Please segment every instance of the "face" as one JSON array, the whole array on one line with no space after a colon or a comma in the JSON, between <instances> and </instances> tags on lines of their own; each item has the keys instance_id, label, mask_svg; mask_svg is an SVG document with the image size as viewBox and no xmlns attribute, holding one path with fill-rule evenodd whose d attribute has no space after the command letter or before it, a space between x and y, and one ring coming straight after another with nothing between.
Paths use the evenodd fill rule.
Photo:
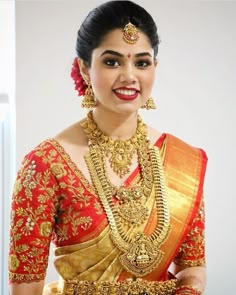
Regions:
<instances>
[{"instance_id":1,"label":"face","mask_svg":"<svg viewBox=\"0 0 236 295\"><path fill-rule=\"evenodd\" d=\"M154 81L155 75L156 62L154 61L153 50L148 39L145 34L139 32L139 40L134 44L128 44L123 39L123 32L119 28L110 32L104 39L98 48L94 49L92 54L91 65L88 71L92 87L97 103L97 108L101 108L118 113L127 112L125 113L136 112L143 105L150 96Z\"/></svg>"}]
</instances>

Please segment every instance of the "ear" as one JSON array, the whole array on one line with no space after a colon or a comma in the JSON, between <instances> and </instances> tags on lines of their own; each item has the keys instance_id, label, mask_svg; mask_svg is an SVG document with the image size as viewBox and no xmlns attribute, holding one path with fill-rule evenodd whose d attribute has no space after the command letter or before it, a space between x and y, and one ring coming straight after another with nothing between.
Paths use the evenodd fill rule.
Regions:
<instances>
[{"instance_id":1,"label":"ear","mask_svg":"<svg viewBox=\"0 0 236 295\"><path fill-rule=\"evenodd\" d=\"M154 65L156 68L159 62L155 57L154 64Z\"/></svg>"},{"instance_id":2,"label":"ear","mask_svg":"<svg viewBox=\"0 0 236 295\"><path fill-rule=\"evenodd\" d=\"M77 60L80 70L80 72L84 80L87 81L89 80L89 68L87 67L82 59L78 58Z\"/></svg>"}]
</instances>

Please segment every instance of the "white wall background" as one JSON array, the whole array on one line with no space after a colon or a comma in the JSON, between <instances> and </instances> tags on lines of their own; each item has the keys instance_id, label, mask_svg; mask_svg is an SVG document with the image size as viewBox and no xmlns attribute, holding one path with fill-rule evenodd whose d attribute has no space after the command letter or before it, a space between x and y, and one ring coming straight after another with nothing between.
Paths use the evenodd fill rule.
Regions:
<instances>
[{"instance_id":1,"label":"white wall background","mask_svg":"<svg viewBox=\"0 0 236 295\"><path fill-rule=\"evenodd\" d=\"M14 2L0 1L0 130L0 208L0 241L1 245L0 250L0 295L7 295L7 267L8 249L9 217L9 211L10 197L15 176L14 172L16 168L15 165L15 151L14 128L14 124L15 114L14 110L15 88L15 25Z\"/></svg>"},{"instance_id":2,"label":"white wall background","mask_svg":"<svg viewBox=\"0 0 236 295\"><path fill-rule=\"evenodd\" d=\"M236 89L236 1L183 1L139 0L138 2L151 12L157 23L161 40L158 71L153 95L156 99L158 110L143 114L144 119L160 130L174 134L194 145L202 147L207 151L209 159L208 170L205 184L208 278L207 295L235 294L234 278L236 261L236 239L235 234L236 214L235 190L234 183L236 158L234 150L236 146L236 137L235 133L236 119L235 97ZM66 126L82 117L84 113L80 108L80 102L75 93L70 75L70 69L73 58L77 29L89 10L102 1L35 1L16 1L16 148L18 165L24 154L45 138L50 137ZM48 280L55 277L50 267Z\"/></svg>"}]
</instances>

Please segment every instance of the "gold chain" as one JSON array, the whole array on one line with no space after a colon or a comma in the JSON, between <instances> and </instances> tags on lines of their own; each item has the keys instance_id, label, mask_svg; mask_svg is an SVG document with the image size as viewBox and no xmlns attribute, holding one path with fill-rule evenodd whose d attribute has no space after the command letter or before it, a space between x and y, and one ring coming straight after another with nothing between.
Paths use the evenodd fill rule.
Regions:
<instances>
[{"instance_id":1,"label":"gold chain","mask_svg":"<svg viewBox=\"0 0 236 295\"><path fill-rule=\"evenodd\" d=\"M150 236L146 236L143 232L136 233L135 236L127 235L119 220L117 208L114 203L110 182L106 173L103 150L97 141L91 140L89 143L89 152L85 157L86 162L91 175L92 180L107 216L111 230L111 237L114 243L123 253L120 257L120 262L127 271L139 277L141 277L153 271L161 261L164 254L159 248L163 244L167 237L170 229L169 216L169 212L167 202L167 194L164 174L159 149L153 146L149 146L146 141L142 141L137 150L139 156L142 176L143 176L143 183L148 186L153 185L155 190L156 198L157 218L158 222L155 230ZM92 129L98 134L99 133L97 127ZM145 159L150 159L150 163L148 165ZM144 187L150 192L152 188L148 187ZM83 127L89 125L83 123ZM151 180L147 179L152 175Z\"/></svg>"}]
</instances>

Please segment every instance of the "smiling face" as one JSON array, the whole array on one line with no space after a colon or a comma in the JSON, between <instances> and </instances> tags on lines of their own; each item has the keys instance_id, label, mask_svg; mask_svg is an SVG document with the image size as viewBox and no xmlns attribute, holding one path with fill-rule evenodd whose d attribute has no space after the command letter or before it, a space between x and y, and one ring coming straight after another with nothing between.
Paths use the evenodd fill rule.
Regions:
<instances>
[{"instance_id":1,"label":"smiling face","mask_svg":"<svg viewBox=\"0 0 236 295\"><path fill-rule=\"evenodd\" d=\"M93 50L90 69L86 69L89 75L92 87L97 103L97 108L101 108L118 113L124 113L136 112L146 101L150 95L154 83L156 63L154 60L154 53L149 41L145 34L139 31L139 40L134 44L128 44L123 39L123 32L119 29L115 29L106 35L100 46ZM84 66L82 71L85 71Z\"/></svg>"}]
</instances>

